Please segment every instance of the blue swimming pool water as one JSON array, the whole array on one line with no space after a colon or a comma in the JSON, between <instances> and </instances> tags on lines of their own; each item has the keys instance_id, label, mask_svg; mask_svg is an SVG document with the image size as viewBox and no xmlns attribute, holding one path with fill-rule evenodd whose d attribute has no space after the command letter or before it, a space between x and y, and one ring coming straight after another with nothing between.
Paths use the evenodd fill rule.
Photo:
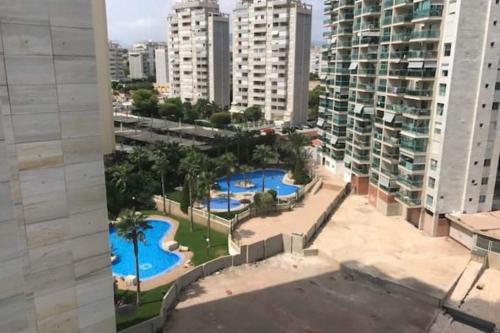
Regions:
<instances>
[{"instance_id":1,"label":"blue swimming pool water","mask_svg":"<svg viewBox=\"0 0 500 333\"><path fill-rule=\"evenodd\" d=\"M257 192L261 192L262 188L262 170L258 170L245 174L241 173L236 173L231 177L230 186L230 190L232 193ZM295 193L299 190L299 186L289 185L282 182L286 172L282 170L271 169L273 170L265 170L264 174L265 180L265 189L273 189L277 192L279 196L288 196ZM251 188L243 188L236 186L237 182L249 180L255 184L255 187ZM218 179L218 184L222 192L227 192L227 184L224 176L223 178Z\"/></svg>"},{"instance_id":2,"label":"blue swimming pool water","mask_svg":"<svg viewBox=\"0 0 500 333\"><path fill-rule=\"evenodd\" d=\"M227 210L227 197L219 197L217 198L212 198L210 202L211 202L211 210ZM240 201L235 199L230 199L230 209L232 210L240 207L241 205ZM206 203L204 206L206 207Z\"/></svg>"},{"instance_id":3,"label":"blue swimming pool water","mask_svg":"<svg viewBox=\"0 0 500 333\"><path fill-rule=\"evenodd\" d=\"M165 251L161 248L161 242L171 229L172 224L156 220L148 220L153 228L145 231L146 239L146 244L139 243L139 256L140 276L141 280L146 280L167 272L173 268L181 262L181 257L179 254ZM136 275L135 266L135 258L132 243L118 236L116 229L112 228L109 233L112 251L114 255L118 255L118 260L112 266L113 275L124 277L128 275Z\"/></svg>"}]
</instances>

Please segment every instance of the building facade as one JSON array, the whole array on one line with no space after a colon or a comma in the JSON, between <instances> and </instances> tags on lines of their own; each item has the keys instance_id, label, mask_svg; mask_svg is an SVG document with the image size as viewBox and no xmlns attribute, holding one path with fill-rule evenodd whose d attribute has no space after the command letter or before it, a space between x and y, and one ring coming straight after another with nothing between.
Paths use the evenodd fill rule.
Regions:
<instances>
[{"instance_id":1,"label":"building facade","mask_svg":"<svg viewBox=\"0 0 500 333\"><path fill-rule=\"evenodd\" d=\"M126 70L126 64L128 56L126 49L121 47L119 43L111 41L109 43L109 64L111 79L114 81L121 81L127 79Z\"/></svg>"},{"instance_id":2,"label":"building facade","mask_svg":"<svg viewBox=\"0 0 500 333\"><path fill-rule=\"evenodd\" d=\"M311 48L310 63L310 68L309 72L312 74L315 74L319 76L321 68L322 58L322 48L319 46L314 46Z\"/></svg>"},{"instance_id":3,"label":"building facade","mask_svg":"<svg viewBox=\"0 0 500 333\"><path fill-rule=\"evenodd\" d=\"M168 17L168 67L170 86L169 96L174 97L179 97L184 101L194 103L199 99L204 99L214 102L224 108L229 108L230 98L229 20L228 16L220 13L218 1L214 0L181 0L173 5L172 12Z\"/></svg>"},{"instance_id":4,"label":"building facade","mask_svg":"<svg viewBox=\"0 0 500 333\"><path fill-rule=\"evenodd\" d=\"M155 61L155 50L165 46L163 43L149 41L145 42L134 44L128 54L129 66L129 79L147 79L154 78L156 74Z\"/></svg>"},{"instance_id":5,"label":"building facade","mask_svg":"<svg viewBox=\"0 0 500 333\"><path fill-rule=\"evenodd\" d=\"M12 0L3 0L0 5L0 252L0 332L115 332L115 323L112 275L111 271L101 129L100 100L100 63L107 62L107 48L104 1L74 2L62 1L40 2Z\"/></svg>"},{"instance_id":6,"label":"building facade","mask_svg":"<svg viewBox=\"0 0 500 333\"><path fill-rule=\"evenodd\" d=\"M168 83L169 82L168 75L168 52L166 48L160 48L155 50L155 56L156 78L156 85L161 87L165 87Z\"/></svg>"},{"instance_id":7,"label":"building facade","mask_svg":"<svg viewBox=\"0 0 500 333\"><path fill-rule=\"evenodd\" d=\"M355 192L368 195L370 202L387 215L403 215L407 220L434 235L440 234L444 214L455 212L471 213L492 210L495 205L495 192L499 153L497 125L499 80L498 76L499 61L497 21L500 14L500 6L494 0L464 1L359 0L326 1L325 13L329 18L324 22L330 43L323 56L329 61L322 74L326 91L321 100L319 127L323 146L317 157L334 172L344 174L345 180L351 183Z\"/></svg>"},{"instance_id":8,"label":"building facade","mask_svg":"<svg viewBox=\"0 0 500 333\"><path fill-rule=\"evenodd\" d=\"M253 0L243 0L238 3L233 15L233 99L231 111L239 113L252 106L260 106L267 120L293 125L305 123L307 119L308 107L308 92L311 40L311 19L312 7L299 0L275 0L271 1Z\"/></svg>"}]
</instances>

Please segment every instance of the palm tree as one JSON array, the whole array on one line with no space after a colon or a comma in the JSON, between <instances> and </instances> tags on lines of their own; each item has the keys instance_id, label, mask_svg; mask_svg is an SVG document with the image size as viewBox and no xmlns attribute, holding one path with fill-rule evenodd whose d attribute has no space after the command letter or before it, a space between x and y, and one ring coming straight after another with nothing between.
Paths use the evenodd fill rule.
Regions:
<instances>
[{"instance_id":1,"label":"palm tree","mask_svg":"<svg viewBox=\"0 0 500 333\"><path fill-rule=\"evenodd\" d=\"M193 233L194 229L193 212L195 186L203 164L203 156L195 147L190 147L187 151L185 157L181 160L179 169L185 174L185 180L188 184L189 191L190 223L190 228Z\"/></svg>"},{"instance_id":2,"label":"palm tree","mask_svg":"<svg viewBox=\"0 0 500 333\"><path fill-rule=\"evenodd\" d=\"M155 149L151 151L152 156L150 157L153 161L152 171L153 171L160 176L161 189L162 193L163 205L163 212L166 213L166 183L165 178L167 170L170 166L170 162L167 156L163 150L159 149Z\"/></svg>"},{"instance_id":3,"label":"palm tree","mask_svg":"<svg viewBox=\"0 0 500 333\"><path fill-rule=\"evenodd\" d=\"M254 168L248 165L241 165L240 167L239 165L238 171L243 174L244 180L247 184L250 182L247 175L254 170Z\"/></svg>"},{"instance_id":4,"label":"palm tree","mask_svg":"<svg viewBox=\"0 0 500 333\"><path fill-rule=\"evenodd\" d=\"M117 232L119 236L133 243L136 267L137 289L136 303L140 306L140 283L139 260L139 253L138 242L143 242L144 243L146 239L145 232L147 229L151 229L152 227L146 219L146 216L139 212L135 212L134 210L125 210L122 214L117 225Z\"/></svg>"},{"instance_id":5,"label":"palm tree","mask_svg":"<svg viewBox=\"0 0 500 333\"><path fill-rule=\"evenodd\" d=\"M230 185L231 177L235 170L237 158L233 153L226 153L217 158L217 174L225 176L227 185L227 210L230 214Z\"/></svg>"},{"instance_id":6,"label":"palm tree","mask_svg":"<svg viewBox=\"0 0 500 333\"><path fill-rule=\"evenodd\" d=\"M198 180L198 185L199 195L202 200L206 202L208 216L207 221L208 235L207 239L208 244L208 248L210 248L211 240L211 190L215 180L215 173L210 169L211 164L209 159L207 157L205 165L206 167L204 171L199 175Z\"/></svg>"},{"instance_id":7,"label":"palm tree","mask_svg":"<svg viewBox=\"0 0 500 333\"><path fill-rule=\"evenodd\" d=\"M266 191L265 190L265 170L266 168L273 159L275 159L275 153L271 147L266 145L257 145L253 153L253 160L261 167L262 171L262 192Z\"/></svg>"}]
</instances>

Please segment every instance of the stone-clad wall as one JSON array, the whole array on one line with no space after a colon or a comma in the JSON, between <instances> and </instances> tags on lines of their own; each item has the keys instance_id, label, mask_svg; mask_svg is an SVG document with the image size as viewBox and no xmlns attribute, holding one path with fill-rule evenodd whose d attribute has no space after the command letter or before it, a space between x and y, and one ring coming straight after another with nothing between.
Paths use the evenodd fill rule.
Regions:
<instances>
[{"instance_id":1,"label":"stone-clad wall","mask_svg":"<svg viewBox=\"0 0 500 333\"><path fill-rule=\"evenodd\" d=\"M0 332L113 332L115 328L112 279L109 255L105 187L99 121L96 67L91 0L0 0L0 98L1 106L0 129Z\"/></svg>"}]
</instances>

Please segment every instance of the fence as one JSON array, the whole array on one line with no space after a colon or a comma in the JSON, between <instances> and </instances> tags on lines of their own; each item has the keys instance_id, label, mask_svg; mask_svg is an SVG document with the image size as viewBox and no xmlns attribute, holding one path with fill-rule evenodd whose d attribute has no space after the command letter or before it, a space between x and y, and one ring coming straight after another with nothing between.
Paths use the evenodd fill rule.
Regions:
<instances>
[{"instance_id":1,"label":"fence","mask_svg":"<svg viewBox=\"0 0 500 333\"><path fill-rule=\"evenodd\" d=\"M475 249L474 247L475 252L482 252L488 259L488 264L490 268L500 269L500 240L493 238L485 236L487 235L476 234L475 239Z\"/></svg>"},{"instance_id":2,"label":"fence","mask_svg":"<svg viewBox=\"0 0 500 333\"><path fill-rule=\"evenodd\" d=\"M327 209L305 235L301 234L280 234L252 244L240 246L233 238L230 232L228 232L230 255L218 258L195 267L178 278L171 286L167 293L164 295L160 312L158 316L123 330L119 333L155 333L163 328L168 316L177 304L183 290L191 284L201 278L206 277L218 271L231 267L252 263L269 258L282 253L303 253L304 249L308 246L316 233L340 205L350 192L350 186L347 184ZM177 209L181 212L179 203L174 201L168 200L166 205L171 204L174 210L167 210L169 213L178 214ZM232 221L225 225L231 230ZM157 200L161 201L161 196L154 199ZM313 186L310 186L307 192L311 190ZM250 209L247 214L252 214ZM160 207L164 208L162 202ZM193 213L193 217L198 216Z\"/></svg>"}]
</instances>

